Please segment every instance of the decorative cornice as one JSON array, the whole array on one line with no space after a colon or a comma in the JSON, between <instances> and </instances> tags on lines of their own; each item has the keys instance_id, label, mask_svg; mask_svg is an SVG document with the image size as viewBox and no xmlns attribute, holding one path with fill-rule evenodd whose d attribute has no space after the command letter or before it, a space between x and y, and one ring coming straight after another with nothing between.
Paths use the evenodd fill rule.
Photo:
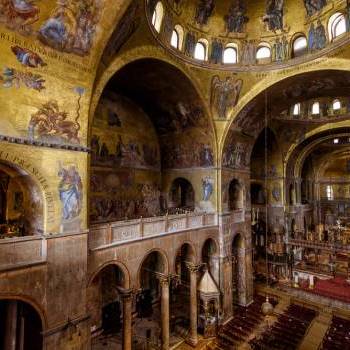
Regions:
<instances>
[{"instance_id":1,"label":"decorative cornice","mask_svg":"<svg viewBox=\"0 0 350 350\"><path fill-rule=\"evenodd\" d=\"M31 140L27 138L15 137L11 136L3 135L0 134L0 141L17 144L24 145L39 147L54 148L54 149L67 150L79 152L90 153L90 148L85 146L68 144L59 144L36 140Z\"/></svg>"}]
</instances>

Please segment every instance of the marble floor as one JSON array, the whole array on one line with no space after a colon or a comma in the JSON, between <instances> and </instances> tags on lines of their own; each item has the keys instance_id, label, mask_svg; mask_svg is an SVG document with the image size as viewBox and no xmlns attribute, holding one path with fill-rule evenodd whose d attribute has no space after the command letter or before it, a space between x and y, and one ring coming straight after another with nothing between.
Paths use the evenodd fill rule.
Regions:
<instances>
[{"instance_id":1,"label":"marble floor","mask_svg":"<svg viewBox=\"0 0 350 350\"><path fill-rule=\"evenodd\" d=\"M135 318L133 322L133 350L143 350L160 349L161 343L160 314L160 307L155 305L152 317L146 318ZM120 333L112 335L100 335L92 339L92 350L122 350L122 334ZM173 320L184 319L188 313L188 307L184 308L184 305L189 304L187 293L181 293L177 300L173 300L170 306L171 324L175 323ZM182 344L188 335L188 329L185 329L178 325L177 325L170 328L170 348L176 348L181 344Z\"/></svg>"},{"instance_id":2,"label":"marble floor","mask_svg":"<svg viewBox=\"0 0 350 350\"><path fill-rule=\"evenodd\" d=\"M161 341L161 332L156 315L154 318L142 319L136 319L133 326L134 330L133 337L133 346L135 350L141 350L160 349ZM122 350L122 340L121 333L111 335L99 335L92 340L92 350ZM177 331L170 334L170 348L174 348L184 342L184 336L188 334L186 330L176 329ZM151 335L148 341L147 338L147 332Z\"/></svg>"}]
</instances>

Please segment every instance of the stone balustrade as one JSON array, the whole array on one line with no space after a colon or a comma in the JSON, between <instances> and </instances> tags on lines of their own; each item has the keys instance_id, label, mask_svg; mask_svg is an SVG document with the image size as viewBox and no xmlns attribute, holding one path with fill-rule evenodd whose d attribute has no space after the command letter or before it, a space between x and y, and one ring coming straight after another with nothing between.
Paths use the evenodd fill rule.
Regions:
<instances>
[{"instance_id":1,"label":"stone balustrade","mask_svg":"<svg viewBox=\"0 0 350 350\"><path fill-rule=\"evenodd\" d=\"M170 215L146 218L109 223L92 225L90 228L89 239L89 249L93 250L94 249L116 245L132 241L146 239L152 237L179 232L192 229L215 226L218 222L216 213L188 213L184 214Z\"/></svg>"},{"instance_id":2,"label":"stone balustrade","mask_svg":"<svg viewBox=\"0 0 350 350\"><path fill-rule=\"evenodd\" d=\"M47 255L47 243L46 239L41 236L30 236L26 237L23 237L0 239L0 271L4 271L14 269L16 268L29 266L42 263L46 261Z\"/></svg>"}]
</instances>

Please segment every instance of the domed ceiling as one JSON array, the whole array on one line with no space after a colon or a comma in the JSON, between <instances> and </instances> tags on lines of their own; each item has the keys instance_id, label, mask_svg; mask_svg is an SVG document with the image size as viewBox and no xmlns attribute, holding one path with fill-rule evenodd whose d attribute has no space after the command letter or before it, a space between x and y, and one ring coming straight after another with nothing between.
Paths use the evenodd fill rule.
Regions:
<instances>
[{"instance_id":1,"label":"domed ceiling","mask_svg":"<svg viewBox=\"0 0 350 350\"><path fill-rule=\"evenodd\" d=\"M175 12L184 22L190 25L199 26L205 31L209 31L213 34L218 35L236 33L254 33L258 34L269 31L277 32L279 30L287 32L291 29L303 24L308 20L312 20L313 15L320 15L329 11L333 6L332 1L320 0L233 0L229 1L221 0L200 0L196 1L188 0L172 0L171 2Z\"/></svg>"},{"instance_id":2,"label":"domed ceiling","mask_svg":"<svg viewBox=\"0 0 350 350\"><path fill-rule=\"evenodd\" d=\"M221 36L225 35L242 37L244 33L249 33L250 36L260 36L272 31L274 33L300 29L304 26L305 21L310 20L312 16L321 14L330 10L333 6L330 1L322 0L235 0L228 1L222 0L200 0L196 1L188 0L172 0L171 3L175 13L182 22L200 29L213 35Z\"/></svg>"},{"instance_id":3,"label":"domed ceiling","mask_svg":"<svg viewBox=\"0 0 350 350\"><path fill-rule=\"evenodd\" d=\"M275 63L281 63L297 58L294 63L315 58L325 53L325 49L332 50L344 44L347 39L344 35L349 29L347 18L347 4L343 2L320 0L232 0L228 1L220 0L172 0L166 1L150 0L148 4L148 19L152 28L152 20L158 19L158 28L153 27L153 32L158 40L176 55L197 64L204 66L215 64L218 69L228 69L218 64L228 64L235 65L237 70L247 70L241 65L264 65L266 70L268 64ZM196 45L201 42L205 47L205 57L195 57ZM235 58L225 60L224 50L230 47L236 50ZM178 38L176 43L172 42L174 30ZM266 49L262 51L260 56L257 52L262 48ZM161 10L156 8L161 2Z\"/></svg>"},{"instance_id":4,"label":"domed ceiling","mask_svg":"<svg viewBox=\"0 0 350 350\"><path fill-rule=\"evenodd\" d=\"M213 35L221 35L240 34L247 33L259 35L263 31L275 31L279 30L287 32L291 24L296 24L295 12L299 14L300 24L303 23L308 14L314 14L323 9L326 4L324 0L316 1L307 1L299 0L295 1L281 0L268 1L260 0L256 1L252 0L234 0L230 1L220 0L201 0L197 1L185 0L172 0L174 9L183 22L195 27L199 27L205 32L209 32ZM311 7L307 12L307 3L315 3Z\"/></svg>"}]
</instances>

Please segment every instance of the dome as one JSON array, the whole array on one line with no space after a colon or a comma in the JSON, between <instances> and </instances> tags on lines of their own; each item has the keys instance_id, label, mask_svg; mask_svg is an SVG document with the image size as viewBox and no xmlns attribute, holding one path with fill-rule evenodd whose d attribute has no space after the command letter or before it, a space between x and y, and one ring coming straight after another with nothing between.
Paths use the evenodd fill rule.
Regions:
<instances>
[{"instance_id":1,"label":"dome","mask_svg":"<svg viewBox=\"0 0 350 350\"><path fill-rule=\"evenodd\" d=\"M234 64L237 70L242 66L269 65L276 63L280 65L290 60L297 59L296 63L311 58L309 54L317 55L319 52L330 48L334 42L343 37L347 27L346 7L336 10L325 0L310 1L306 0L271 0L267 1L235 0L228 1L202 0L193 1L187 0L173 0L169 2L152 0L148 2L148 12L149 22L157 39L177 56L203 66L212 65L229 67Z\"/></svg>"}]
</instances>

